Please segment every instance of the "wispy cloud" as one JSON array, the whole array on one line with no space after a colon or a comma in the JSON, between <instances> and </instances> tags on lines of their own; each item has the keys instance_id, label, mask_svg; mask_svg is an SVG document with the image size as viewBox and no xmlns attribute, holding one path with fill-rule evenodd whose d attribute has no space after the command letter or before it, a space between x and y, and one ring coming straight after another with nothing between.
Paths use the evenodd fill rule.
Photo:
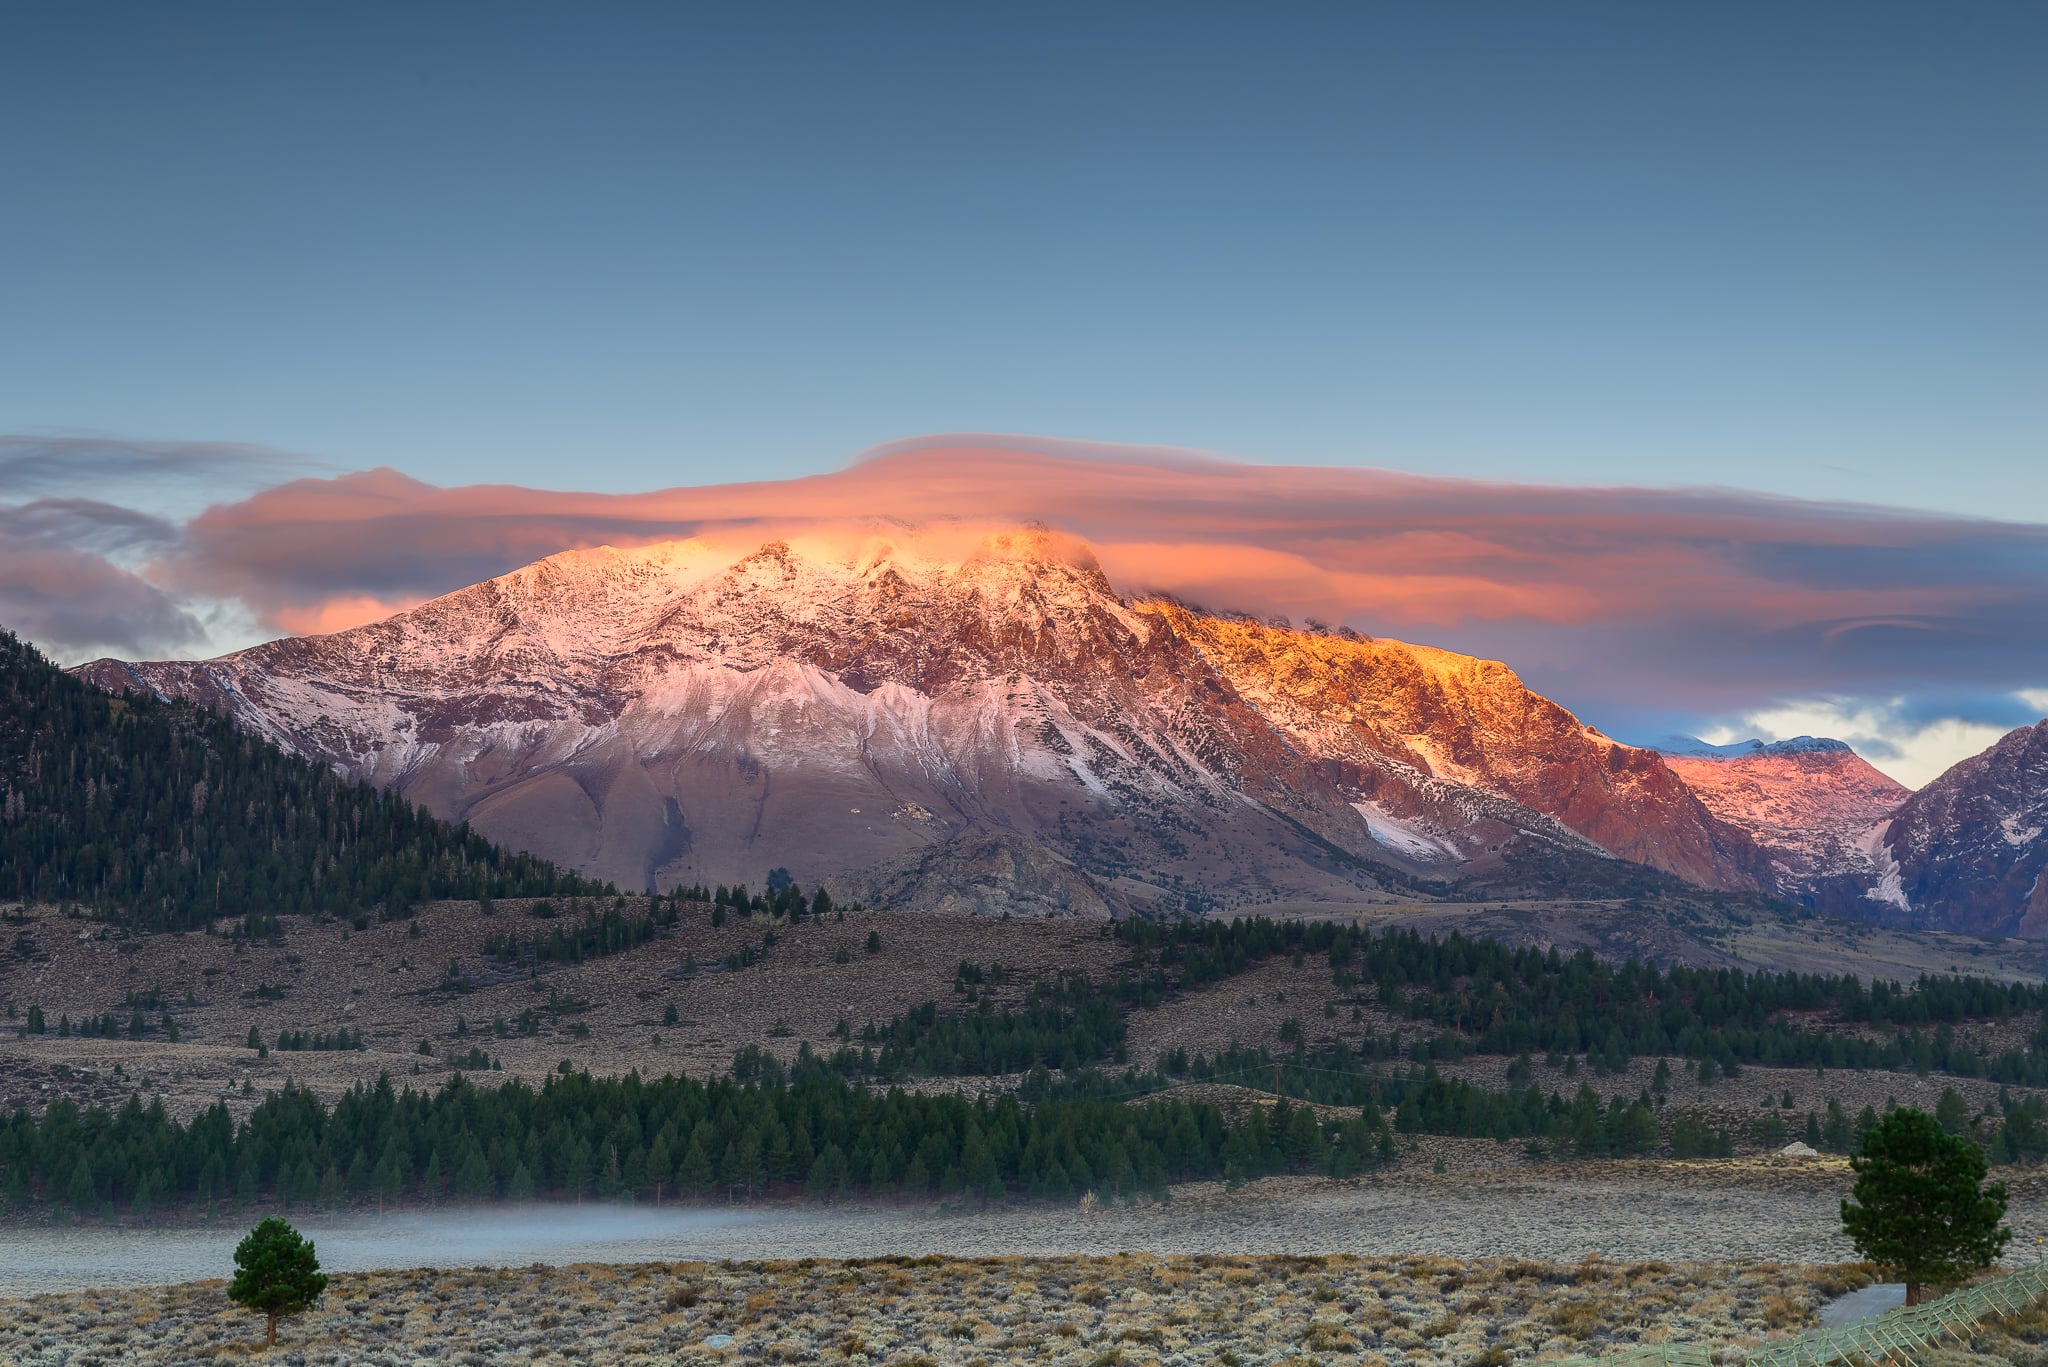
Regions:
<instances>
[{"instance_id":1,"label":"wispy cloud","mask_svg":"<svg viewBox=\"0 0 2048 1367\"><path fill-rule=\"evenodd\" d=\"M333 468L311 458L255 445L227 443L142 441L99 435L0 434L0 499L60 496L89 496L108 487L119 487L133 496L196 495L209 502L308 473L330 473Z\"/></svg>"},{"instance_id":2,"label":"wispy cloud","mask_svg":"<svg viewBox=\"0 0 2048 1367\"><path fill-rule=\"evenodd\" d=\"M67 659L108 651L127 654L202 649L216 637L215 624L238 614L235 603L196 602L148 577L150 563L178 554L185 538L184 518L225 497L236 497L319 466L304 458L251 446L215 443L135 442L105 436L0 435L0 623Z\"/></svg>"},{"instance_id":3,"label":"wispy cloud","mask_svg":"<svg viewBox=\"0 0 2048 1367\"><path fill-rule=\"evenodd\" d=\"M182 539L182 525L151 513L93 499L47 498L14 505L0 504L0 539L10 542L44 540L105 556L144 555L175 548Z\"/></svg>"}]
</instances>

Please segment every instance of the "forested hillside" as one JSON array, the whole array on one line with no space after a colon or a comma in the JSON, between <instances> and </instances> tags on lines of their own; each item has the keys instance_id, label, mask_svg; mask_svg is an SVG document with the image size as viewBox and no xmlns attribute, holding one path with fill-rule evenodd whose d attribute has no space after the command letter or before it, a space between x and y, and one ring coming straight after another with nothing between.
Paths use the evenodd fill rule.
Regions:
<instances>
[{"instance_id":1,"label":"forested hillside","mask_svg":"<svg viewBox=\"0 0 2048 1367\"><path fill-rule=\"evenodd\" d=\"M189 928L215 917L376 910L399 916L426 899L590 894L609 890L529 856L507 854L470 830L434 819L404 800L287 754L204 709L141 695L111 696L64 673L24 641L0 631L0 900L70 905L147 929Z\"/></svg>"},{"instance_id":2,"label":"forested hillside","mask_svg":"<svg viewBox=\"0 0 2048 1367\"><path fill-rule=\"evenodd\" d=\"M23 1110L0 1120L0 1210L37 1200L87 1215L171 1203L272 1199L335 1206L351 1200L484 1198L726 1196L774 1191L832 1199L847 1193L1070 1199L1090 1189L1109 1197L1163 1196L1170 1181L1222 1177L1236 1182L1283 1170L1352 1176L1393 1156L1392 1140L1376 1111L1320 1121L1313 1108L1286 1103L1231 1118L1211 1104L1167 1098L1139 1107L1083 1096L1020 1100L870 1091L835 1077L806 1053L788 1071L761 1052L741 1059L743 1079L551 1077L537 1089L516 1081L488 1089L454 1077L436 1092L396 1091L388 1078L353 1089L331 1107L294 1086L268 1097L240 1124L218 1103L185 1125L135 1098L116 1112L59 1101L38 1122Z\"/></svg>"}]
</instances>

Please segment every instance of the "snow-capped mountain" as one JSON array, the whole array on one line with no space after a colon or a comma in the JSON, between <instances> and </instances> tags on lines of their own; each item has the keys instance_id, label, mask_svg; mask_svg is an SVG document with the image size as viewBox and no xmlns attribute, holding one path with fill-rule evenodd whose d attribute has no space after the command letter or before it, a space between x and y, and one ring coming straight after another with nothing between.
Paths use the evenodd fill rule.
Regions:
<instances>
[{"instance_id":1,"label":"snow-capped mountain","mask_svg":"<svg viewBox=\"0 0 2048 1367\"><path fill-rule=\"evenodd\" d=\"M757 880L779 865L807 884L829 876L901 902L1088 913L1116 904L1172 910L1397 893L1421 883L1526 880L1532 867L1625 868L1616 857L1710 886L1753 889L1769 871L1746 834L1717 819L1654 753L1615 743L1527 689L1506 666L1403 643L1206 613L1170 600L1120 597L1084 547L1032 530L999 532L963 549L905 532L842 545L775 542L743 553L698 541L563 553L369 626L327 636L280 640L208 662L93 663L80 671L101 685L195 698L292 749L389 786L502 842L632 886Z\"/></svg>"},{"instance_id":2,"label":"snow-capped mountain","mask_svg":"<svg viewBox=\"0 0 2048 1367\"><path fill-rule=\"evenodd\" d=\"M1674 737L1659 745L1665 761L1718 819L1748 832L1773 861L1777 889L1788 895L1810 897L1824 879L1879 875L1870 832L1909 797L1911 791L1871 766L1842 741L1803 736L1769 744L1756 740L1715 747L1688 737Z\"/></svg>"},{"instance_id":3,"label":"snow-capped mountain","mask_svg":"<svg viewBox=\"0 0 2048 1367\"><path fill-rule=\"evenodd\" d=\"M1961 762L1912 795L1867 840L1876 868L1875 886L1841 888L1829 909L1883 919L1889 923L1974 933L2048 938L2048 757L2048 721L2011 731L1983 753Z\"/></svg>"}]
</instances>

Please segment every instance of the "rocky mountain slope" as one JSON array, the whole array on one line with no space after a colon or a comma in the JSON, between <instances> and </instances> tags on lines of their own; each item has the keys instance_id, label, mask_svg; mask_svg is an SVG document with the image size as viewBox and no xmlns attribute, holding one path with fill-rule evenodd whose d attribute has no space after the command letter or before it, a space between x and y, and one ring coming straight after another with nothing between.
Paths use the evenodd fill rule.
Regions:
<instances>
[{"instance_id":1,"label":"rocky mountain slope","mask_svg":"<svg viewBox=\"0 0 2048 1367\"><path fill-rule=\"evenodd\" d=\"M2048 755L2048 720L2010 732L1983 753L1961 762L1912 795L1870 835L1867 846L1878 867L1875 887L1861 888L1852 880L1836 887L1830 909L1876 917L1895 925L2048 939Z\"/></svg>"},{"instance_id":2,"label":"rocky mountain slope","mask_svg":"<svg viewBox=\"0 0 2048 1367\"><path fill-rule=\"evenodd\" d=\"M1776 885L1789 894L1808 893L1824 879L1861 874L1877 877L1869 833L1908 798L1911 791L1871 766L1840 740L1801 737L1769 744L1757 740L1734 746L1669 743L1663 749L1664 761L1718 819L1749 833L1774 863Z\"/></svg>"},{"instance_id":3,"label":"rocky mountain slope","mask_svg":"<svg viewBox=\"0 0 2048 1367\"><path fill-rule=\"evenodd\" d=\"M80 671L96 683L200 700L290 749L391 787L500 841L628 886L755 880L780 865L808 884L829 876L887 890L892 899L994 911L1202 910L1301 898L1366 897L1461 881L1496 886L1621 867L1615 856L1712 887L1756 888L1769 871L1748 835L1717 819L1654 754L1615 743L1526 689L1505 666L1405 644L1205 613L1176 602L1120 598L1085 548L1021 530L945 553L912 535L882 536L856 547L773 543L742 553L696 541L565 553L352 632L277 641L208 662L96 662Z\"/></svg>"}]
</instances>

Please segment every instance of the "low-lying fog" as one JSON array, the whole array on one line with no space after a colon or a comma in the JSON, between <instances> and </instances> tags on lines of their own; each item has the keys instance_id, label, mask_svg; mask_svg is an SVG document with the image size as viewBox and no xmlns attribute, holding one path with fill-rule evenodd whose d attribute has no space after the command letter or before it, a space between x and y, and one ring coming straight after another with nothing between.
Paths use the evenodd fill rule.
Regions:
<instances>
[{"instance_id":1,"label":"low-lying fog","mask_svg":"<svg viewBox=\"0 0 2048 1367\"><path fill-rule=\"evenodd\" d=\"M372 1268L506 1266L534 1263L625 1262L732 1256L734 1231L772 1222L775 1216L745 1209L635 1208L593 1204L581 1206L502 1206L439 1212L294 1216L293 1224L315 1242L323 1271L358 1271ZM58 1226L0 1231L0 1297L91 1287L142 1285L229 1276L233 1271L233 1248L254 1222L253 1217L208 1228L122 1229Z\"/></svg>"},{"instance_id":2,"label":"low-lying fog","mask_svg":"<svg viewBox=\"0 0 2048 1367\"><path fill-rule=\"evenodd\" d=\"M1854 1255L1839 1231L1839 1192L1830 1184L1708 1185L1551 1180L1532 1174L1397 1184L1332 1184L1310 1179L1272 1179L1229 1194L1216 1187L1183 1189L1171 1203L1133 1208L1011 1207L944 1214L893 1207L644 1207L549 1205L295 1218L328 1270L731 1259L849 1258L936 1253L957 1256L1104 1254L1119 1252L1436 1254L1464 1258L1504 1256L1571 1262L1593 1253L1612 1259L1833 1261ZM232 1248L254 1219L247 1217L209 1228L147 1230L60 1226L0 1226L0 1296L226 1277L232 1270ZM2013 1225L2025 1240L2043 1232L2029 1212L2014 1212Z\"/></svg>"}]
</instances>

